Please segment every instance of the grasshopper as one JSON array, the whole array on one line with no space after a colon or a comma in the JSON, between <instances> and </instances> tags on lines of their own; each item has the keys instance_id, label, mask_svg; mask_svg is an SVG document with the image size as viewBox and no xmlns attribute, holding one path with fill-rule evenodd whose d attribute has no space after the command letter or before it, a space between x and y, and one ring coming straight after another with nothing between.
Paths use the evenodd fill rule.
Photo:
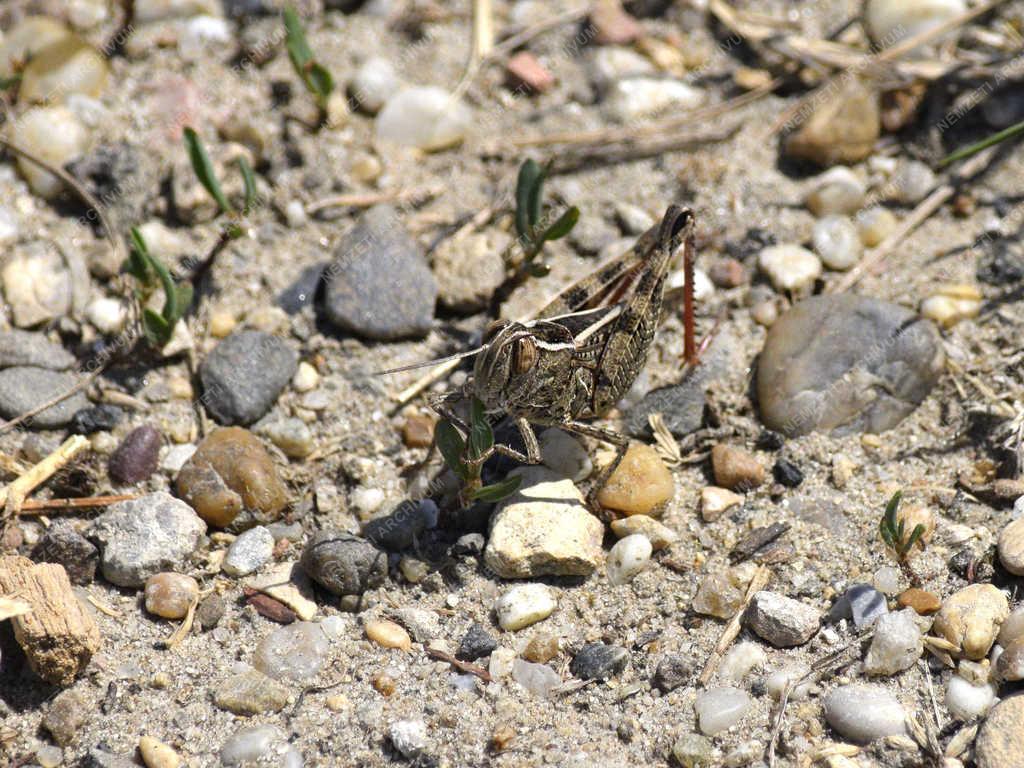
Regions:
<instances>
[{"instance_id":1,"label":"grasshopper","mask_svg":"<svg viewBox=\"0 0 1024 768\"><path fill-rule=\"evenodd\" d=\"M558 427L569 432L602 440L616 447L616 455L595 482L586 500L592 509L598 509L597 494L621 462L629 443L626 435L584 421L604 416L629 390L644 365L660 319L666 278L674 252L683 244L687 286L685 354L688 362L695 362L696 352L693 335L692 275L694 255L694 216L690 210L670 205L661 222L642 235L630 251L611 260L561 292L531 320L518 321L498 320L487 329L481 347L458 357L476 355L472 378L463 389L443 395L431 405L468 435L469 428L453 411L454 403L471 395L481 400L488 414L506 414L514 420L526 446L526 453L498 443L474 461L481 463L496 452L523 463L538 464L542 459L533 425Z\"/></svg>"}]
</instances>

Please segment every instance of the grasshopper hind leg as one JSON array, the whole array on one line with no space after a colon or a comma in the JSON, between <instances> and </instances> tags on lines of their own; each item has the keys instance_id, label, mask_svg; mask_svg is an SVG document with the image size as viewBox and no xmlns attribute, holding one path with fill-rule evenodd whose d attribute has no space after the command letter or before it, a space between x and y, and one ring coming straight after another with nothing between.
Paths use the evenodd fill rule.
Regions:
<instances>
[{"instance_id":1,"label":"grasshopper hind leg","mask_svg":"<svg viewBox=\"0 0 1024 768\"><path fill-rule=\"evenodd\" d=\"M604 487L612 473L617 469L626 453L629 445L629 438L613 430L587 423L572 421L558 425L566 431L580 435L597 439L615 446L616 454L611 463L603 469L593 484L586 497L587 506L604 519L609 516L597 501L597 496Z\"/></svg>"}]
</instances>

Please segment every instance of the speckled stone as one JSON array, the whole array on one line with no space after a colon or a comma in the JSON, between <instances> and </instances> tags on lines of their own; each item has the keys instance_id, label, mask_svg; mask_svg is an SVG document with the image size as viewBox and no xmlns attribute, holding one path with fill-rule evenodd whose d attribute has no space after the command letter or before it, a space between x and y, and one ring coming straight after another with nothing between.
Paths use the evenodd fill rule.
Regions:
<instances>
[{"instance_id":1,"label":"speckled stone","mask_svg":"<svg viewBox=\"0 0 1024 768\"><path fill-rule=\"evenodd\" d=\"M629 654L626 649L619 646L602 643L588 643L576 654L570 665L570 670L577 678L588 679L605 680L621 672L629 661Z\"/></svg>"},{"instance_id":2,"label":"speckled stone","mask_svg":"<svg viewBox=\"0 0 1024 768\"><path fill-rule=\"evenodd\" d=\"M79 377L74 374L27 366L20 366L0 370L0 414L6 419L13 419L68 391L79 382ZM84 392L79 391L62 401L47 408L30 419L26 425L32 428L51 429L66 426L72 419L75 413L89 406L89 402Z\"/></svg>"},{"instance_id":3,"label":"speckled stone","mask_svg":"<svg viewBox=\"0 0 1024 768\"><path fill-rule=\"evenodd\" d=\"M975 744L975 758L978 768L1024 768L1024 694L1018 694L1003 700L989 713L982 726Z\"/></svg>"},{"instance_id":4,"label":"speckled stone","mask_svg":"<svg viewBox=\"0 0 1024 768\"><path fill-rule=\"evenodd\" d=\"M219 682L214 689L214 703L220 708L241 715L252 715L280 711L289 699L289 689L260 671L254 669L227 678Z\"/></svg>"},{"instance_id":5,"label":"speckled stone","mask_svg":"<svg viewBox=\"0 0 1024 768\"><path fill-rule=\"evenodd\" d=\"M969 585L945 599L933 622L933 632L961 649L961 654L968 659L977 660L984 658L995 641L1002 623L1009 614L1008 600L1003 592L991 584L984 583Z\"/></svg>"},{"instance_id":6,"label":"speckled stone","mask_svg":"<svg viewBox=\"0 0 1024 768\"><path fill-rule=\"evenodd\" d=\"M364 539L345 533L324 530L317 533L304 549L301 560L301 567L312 579L330 592L337 595L358 595L369 589L376 588L384 582L388 571L388 560L386 554Z\"/></svg>"},{"instance_id":7,"label":"speckled stone","mask_svg":"<svg viewBox=\"0 0 1024 768\"><path fill-rule=\"evenodd\" d=\"M52 522L32 551L32 560L36 562L46 562L57 563L63 566L72 584L85 585L91 583L95 576L99 555L97 548L78 532L73 523L66 519L57 519Z\"/></svg>"},{"instance_id":8,"label":"speckled stone","mask_svg":"<svg viewBox=\"0 0 1024 768\"><path fill-rule=\"evenodd\" d=\"M821 616L817 610L801 602L777 593L766 591L761 591L755 594L745 614L745 622L761 637L776 647L788 647L801 645L807 642L819 629Z\"/></svg>"},{"instance_id":9,"label":"speckled stone","mask_svg":"<svg viewBox=\"0 0 1024 768\"><path fill-rule=\"evenodd\" d=\"M264 332L244 330L232 334L220 342L201 364L199 372L203 387L203 403L218 423L248 425L265 415L291 380L298 366L298 353L283 340Z\"/></svg>"}]
</instances>

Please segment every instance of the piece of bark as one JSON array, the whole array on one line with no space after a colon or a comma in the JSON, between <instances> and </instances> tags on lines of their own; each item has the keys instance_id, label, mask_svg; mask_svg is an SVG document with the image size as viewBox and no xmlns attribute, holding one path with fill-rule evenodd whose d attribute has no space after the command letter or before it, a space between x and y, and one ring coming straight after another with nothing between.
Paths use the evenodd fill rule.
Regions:
<instances>
[{"instance_id":1,"label":"piece of bark","mask_svg":"<svg viewBox=\"0 0 1024 768\"><path fill-rule=\"evenodd\" d=\"M86 666L94 653L99 649L101 641L99 630L92 617L78 600L63 566L50 563L37 564L21 556L0 557L0 594L16 598L30 606L31 611L11 618L15 638L26 654L30 667L42 678L52 685L68 686Z\"/></svg>"}]
</instances>

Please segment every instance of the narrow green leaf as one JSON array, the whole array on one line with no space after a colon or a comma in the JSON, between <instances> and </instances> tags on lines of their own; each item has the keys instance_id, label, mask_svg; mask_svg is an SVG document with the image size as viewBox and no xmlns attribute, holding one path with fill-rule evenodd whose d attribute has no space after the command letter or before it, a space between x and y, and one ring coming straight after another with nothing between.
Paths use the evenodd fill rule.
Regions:
<instances>
[{"instance_id":1,"label":"narrow green leaf","mask_svg":"<svg viewBox=\"0 0 1024 768\"><path fill-rule=\"evenodd\" d=\"M191 284L182 282L176 286L176 298L179 315L173 319L175 323L185 315L192 303L194 295L194 291Z\"/></svg>"},{"instance_id":2,"label":"narrow green leaf","mask_svg":"<svg viewBox=\"0 0 1024 768\"><path fill-rule=\"evenodd\" d=\"M190 127L186 127L183 132L183 136L192 166L200 182L218 205L223 213L230 213L234 211L222 190L207 152L196 132Z\"/></svg>"},{"instance_id":3,"label":"narrow green leaf","mask_svg":"<svg viewBox=\"0 0 1024 768\"><path fill-rule=\"evenodd\" d=\"M902 495L902 491L897 491L891 498L887 504L885 512L884 518L891 529L895 532L897 520L896 515L901 501Z\"/></svg>"},{"instance_id":4,"label":"narrow green leaf","mask_svg":"<svg viewBox=\"0 0 1024 768\"><path fill-rule=\"evenodd\" d=\"M236 162L243 179L245 192L243 213L248 214L255 207L258 197L258 193L257 186L253 170L247 159L243 156L239 156Z\"/></svg>"},{"instance_id":5,"label":"narrow green leaf","mask_svg":"<svg viewBox=\"0 0 1024 768\"><path fill-rule=\"evenodd\" d=\"M16 73L8 77L0 77L0 90L6 90L19 83L22 79L22 73Z\"/></svg>"},{"instance_id":6,"label":"narrow green leaf","mask_svg":"<svg viewBox=\"0 0 1024 768\"><path fill-rule=\"evenodd\" d=\"M178 304L178 290L169 271L163 263L158 259L150 257L150 261L158 276L165 294L165 301L161 314L164 319L173 324L181 315Z\"/></svg>"},{"instance_id":7,"label":"narrow green leaf","mask_svg":"<svg viewBox=\"0 0 1024 768\"><path fill-rule=\"evenodd\" d=\"M1024 133L1024 120L984 139L976 143L960 149L952 153L940 161L939 166L943 167L957 161L971 156L989 147L1015 137Z\"/></svg>"},{"instance_id":8,"label":"narrow green leaf","mask_svg":"<svg viewBox=\"0 0 1024 768\"><path fill-rule=\"evenodd\" d=\"M130 234L132 242L132 249L138 252L141 256L148 257L149 255L148 246L138 227L131 227Z\"/></svg>"},{"instance_id":9,"label":"narrow green leaf","mask_svg":"<svg viewBox=\"0 0 1024 768\"><path fill-rule=\"evenodd\" d=\"M475 490L472 494L472 499L487 502L496 502L508 497L515 493L518 489L521 483L522 478L519 476L512 476L501 481Z\"/></svg>"},{"instance_id":10,"label":"narrow green leaf","mask_svg":"<svg viewBox=\"0 0 1024 768\"><path fill-rule=\"evenodd\" d=\"M528 241L532 239L532 224L530 216L530 205L531 195L535 187L535 182L542 172L540 167L533 159L527 159L520 167L517 178L515 222L517 231L520 237Z\"/></svg>"},{"instance_id":11,"label":"narrow green leaf","mask_svg":"<svg viewBox=\"0 0 1024 768\"><path fill-rule=\"evenodd\" d=\"M306 39L304 30L297 13L293 7L287 6L283 13L286 32L286 46L293 65L297 73L304 79L303 73L308 63L312 61L314 57Z\"/></svg>"},{"instance_id":12,"label":"narrow green leaf","mask_svg":"<svg viewBox=\"0 0 1024 768\"><path fill-rule=\"evenodd\" d=\"M446 419L440 421L435 430L435 437L438 447L447 466L461 478L466 479L466 467L463 461L463 455L465 448L465 442L463 437L451 422Z\"/></svg>"},{"instance_id":13,"label":"narrow green leaf","mask_svg":"<svg viewBox=\"0 0 1024 768\"><path fill-rule=\"evenodd\" d=\"M905 551L909 552L913 547L921 538L925 531L925 526L922 524L918 524L912 532L905 547Z\"/></svg>"},{"instance_id":14,"label":"narrow green leaf","mask_svg":"<svg viewBox=\"0 0 1024 768\"><path fill-rule=\"evenodd\" d=\"M334 81L330 72L322 65L317 62L313 62L306 67L306 78L307 86L316 97L321 107L325 107L327 99L334 88Z\"/></svg>"},{"instance_id":15,"label":"narrow green leaf","mask_svg":"<svg viewBox=\"0 0 1024 768\"><path fill-rule=\"evenodd\" d=\"M470 460L476 460L486 455L492 449L494 442L493 432L485 413L483 403L475 397L471 404L470 427L467 454Z\"/></svg>"},{"instance_id":16,"label":"narrow green leaf","mask_svg":"<svg viewBox=\"0 0 1024 768\"><path fill-rule=\"evenodd\" d=\"M163 317L151 309L146 308L143 313L143 320L144 330L148 343L155 347L161 347L165 345L170 338L171 332L171 327Z\"/></svg>"},{"instance_id":17,"label":"narrow green leaf","mask_svg":"<svg viewBox=\"0 0 1024 768\"><path fill-rule=\"evenodd\" d=\"M538 167L537 174L532 183L528 198L528 214L531 227L536 227L541 217L543 190L543 186L547 172L546 168Z\"/></svg>"},{"instance_id":18,"label":"narrow green leaf","mask_svg":"<svg viewBox=\"0 0 1024 768\"><path fill-rule=\"evenodd\" d=\"M576 206L572 206L563 213L544 233L542 240L547 241L557 240L567 235L574 227L578 221L580 215L580 211Z\"/></svg>"},{"instance_id":19,"label":"narrow green leaf","mask_svg":"<svg viewBox=\"0 0 1024 768\"><path fill-rule=\"evenodd\" d=\"M881 537L887 546L895 549L895 539L892 532L886 524L884 519L879 526L879 530Z\"/></svg>"}]
</instances>

